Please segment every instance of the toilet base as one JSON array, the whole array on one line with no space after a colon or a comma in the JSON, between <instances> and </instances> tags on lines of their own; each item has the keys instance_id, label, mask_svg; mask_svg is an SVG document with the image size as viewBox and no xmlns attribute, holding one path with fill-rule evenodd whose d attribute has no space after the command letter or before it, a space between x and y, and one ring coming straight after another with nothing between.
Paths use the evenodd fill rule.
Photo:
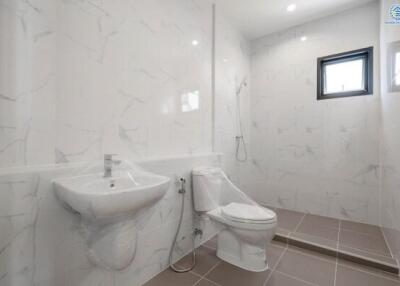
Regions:
<instances>
[{"instance_id":1,"label":"toilet base","mask_svg":"<svg viewBox=\"0 0 400 286\"><path fill-rule=\"evenodd\" d=\"M218 257L222 260L226 261L226 262L238 267L249 271L258 272L262 272L269 269L268 263L267 262L264 268L259 268L251 267L250 268L248 264L243 264L243 262L239 259L236 257L232 256L229 254L219 250L217 252L217 257ZM259 264L259 263L255 262L254 265Z\"/></svg>"},{"instance_id":2,"label":"toilet base","mask_svg":"<svg viewBox=\"0 0 400 286\"><path fill-rule=\"evenodd\" d=\"M218 235L218 239L217 256L221 259L229 263L246 270L256 272L260 272L264 271L268 269L268 265L265 252L266 244L266 239L265 235L262 235L262 239L260 240L250 242L239 238L237 234L228 229L223 229Z\"/></svg>"}]
</instances>

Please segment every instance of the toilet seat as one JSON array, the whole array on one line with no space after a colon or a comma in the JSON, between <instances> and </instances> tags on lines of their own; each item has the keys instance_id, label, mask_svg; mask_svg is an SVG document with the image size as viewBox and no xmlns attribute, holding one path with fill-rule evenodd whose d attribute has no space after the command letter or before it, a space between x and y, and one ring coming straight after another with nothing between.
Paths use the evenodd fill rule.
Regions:
<instances>
[{"instance_id":1,"label":"toilet seat","mask_svg":"<svg viewBox=\"0 0 400 286\"><path fill-rule=\"evenodd\" d=\"M219 207L207 213L210 217L219 222L228 226L237 228L241 229L258 231L261 230L266 230L274 228L277 225L276 214L274 219L273 219L261 221L239 220L241 219L236 220L231 218L224 217L226 216L222 214L222 207Z\"/></svg>"},{"instance_id":2,"label":"toilet seat","mask_svg":"<svg viewBox=\"0 0 400 286\"><path fill-rule=\"evenodd\" d=\"M263 224L276 222L276 214L272 211L268 209L264 208L260 206L240 203L231 203L227 205L222 207L221 208L221 215L227 219L232 220L237 222L248 223Z\"/></svg>"}]
</instances>

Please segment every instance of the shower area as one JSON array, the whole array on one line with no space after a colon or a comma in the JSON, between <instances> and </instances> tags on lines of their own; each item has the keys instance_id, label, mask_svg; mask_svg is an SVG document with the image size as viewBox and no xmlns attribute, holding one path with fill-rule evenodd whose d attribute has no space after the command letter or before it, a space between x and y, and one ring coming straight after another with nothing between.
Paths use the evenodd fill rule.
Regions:
<instances>
[{"instance_id":1,"label":"shower area","mask_svg":"<svg viewBox=\"0 0 400 286\"><path fill-rule=\"evenodd\" d=\"M388 24L389 11L393 1L370 1L355 8L251 40L238 33L237 27L241 27L238 14L226 1L217 1L216 9L215 74L215 151L224 153L224 167L230 177L238 186L259 203L277 212L279 225L277 240L395 273L399 272L398 263L400 244L398 217L398 182L399 154L394 146L398 143L400 120L397 114L399 92L390 88L396 74L391 72L399 41L400 30L398 26ZM374 47L373 90L372 96L325 100L316 100L316 87L317 57L363 48L370 46Z\"/></svg>"}]
</instances>

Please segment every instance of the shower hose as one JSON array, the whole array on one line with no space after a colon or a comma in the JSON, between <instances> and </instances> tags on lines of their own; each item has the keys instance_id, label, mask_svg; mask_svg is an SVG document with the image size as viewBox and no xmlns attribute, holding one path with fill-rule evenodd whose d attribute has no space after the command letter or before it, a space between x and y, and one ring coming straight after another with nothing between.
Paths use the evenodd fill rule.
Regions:
<instances>
[{"instance_id":1,"label":"shower hose","mask_svg":"<svg viewBox=\"0 0 400 286\"><path fill-rule=\"evenodd\" d=\"M176 246L178 236L181 226L183 218L184 209L185 197L186 190L185 189L185 182L186 182L184 178L180 178L181 187L179 191L181 195L181 206L180 213L179 222L169 254L169 260L170 268L174 271L180 273L188 272L189 271L193 269L196 263L196 256L195 241L196 229L195 231L192 235L193 248L192 255L192 264L188 267L183 269L179 269L175 267L172 261L173 252Z\"/></svg>"}]
</instances>

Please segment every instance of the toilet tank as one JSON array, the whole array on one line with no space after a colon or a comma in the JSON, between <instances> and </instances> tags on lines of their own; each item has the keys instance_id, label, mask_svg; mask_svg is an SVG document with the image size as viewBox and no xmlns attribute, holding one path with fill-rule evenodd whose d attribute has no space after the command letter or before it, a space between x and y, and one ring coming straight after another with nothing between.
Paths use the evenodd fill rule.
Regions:
<instances>
[{"instance_id":1,"label":"toilet tank","mask_svg":"<svg viewBox=\"0 0 400 286\"><path fill-rule=\"evenodd\" d=\"M197 167L192 170L193 195L194 207L196 211L203 212L207 212L213 210L219 206L219 203L222 185L221 169L214 167Z\"/></svg>"}]
</instances>

